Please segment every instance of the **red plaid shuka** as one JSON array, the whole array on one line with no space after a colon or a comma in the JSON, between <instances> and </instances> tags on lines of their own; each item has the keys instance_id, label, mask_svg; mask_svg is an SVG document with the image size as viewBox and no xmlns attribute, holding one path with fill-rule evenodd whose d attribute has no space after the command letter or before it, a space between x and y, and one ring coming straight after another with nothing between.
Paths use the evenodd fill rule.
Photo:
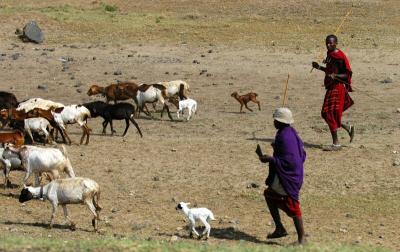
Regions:
<instances>
[{"instance_id":1,"label":"red plaid shuka","mask_svg":"<svg viewBox=\"0 0 400 252\"><path fill-rule=\"evenodd\" d=\"M352 73L348 59L342 51L338 50L333 52L328 52L326 62L326 74L324 84L327 90L322 108L321 114L327 123L329 127L332 132L336 131L341 125L342 113L354 104L354 102L348 93L353 91L351 85L351 81ZM347 84L340 82L341 81L331 79L328 75L332 73L347 73L348 77L346 80Z\"/></svg>"}]
</instances>

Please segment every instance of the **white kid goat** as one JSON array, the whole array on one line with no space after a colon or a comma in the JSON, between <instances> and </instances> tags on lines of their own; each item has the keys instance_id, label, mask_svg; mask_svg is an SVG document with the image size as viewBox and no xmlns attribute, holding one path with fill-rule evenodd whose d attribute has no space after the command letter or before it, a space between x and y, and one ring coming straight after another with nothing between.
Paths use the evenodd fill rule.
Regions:
<instances>
[{"instance_id":1,"label":"white kid goat","mask_svg":"<svg viewBox=\"0 0 400 252\"><path fill-rule=\"evenodd\" d=\"M193 112L193 116L196 113L197 109L197 102L194 100L189 98L184 100L179 101L178 109L177 114L178 119L181 112L183 117L183 115L184 109L188 109L188 116L186 120L188 121L191 117Z\"/></svg>"},{"instance_id":2,"label":"white kid goat","mask_svg":"<svg viewBox=\"0 0 400 252\"><path fill-rule=\"evenodd\" d=\"M193 237L193 232L199 239L202 237L206 234L207 234L206 239L208 239L210 234L211 227L209 223L210 220L215 220L213 213L210 210L206 208L195 208L189 209L188 206L190 203L181 202L176 206L176 210L181 210L187 217L190 223L190 237ZM195 224L196 220L200 220L204 225L205 229L201 235L197 232L195 228Z\"/></svg>"}]
</instances>

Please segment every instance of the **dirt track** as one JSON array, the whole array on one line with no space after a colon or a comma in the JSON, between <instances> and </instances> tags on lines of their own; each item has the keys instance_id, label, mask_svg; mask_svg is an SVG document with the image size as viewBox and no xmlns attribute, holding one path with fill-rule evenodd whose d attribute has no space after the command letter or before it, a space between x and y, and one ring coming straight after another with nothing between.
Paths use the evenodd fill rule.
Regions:
<instances>
[{"instance_id":1,"label":"dirt track","mask_svg":"<svg viewBox=\"0 0 400 252\"><path fill-rule=\"evenodd\" d=\"M351 94L356 104L344 115L344 121L351 121L356 127L355 143L348 144L348 136L340 131L340 139L345 146L342 152L324 153L320 146L331 142L328 128L320 116L320 108L323 100L322 73L315 71L309 73L311 62L320 51L288 50L284 48L210 45L206 46L180 45L94 44L42 45L0 42L0 52L7 54L1 57L1 90L14 92L20 101L35 96L69 104L86 102L92 100L85 94L91 83L104 85L119 80L135 79L139 82L151 83L163 80L184 79L192 86L190 96L198 101L198 115L190 122L179 121L171 122L165 116L162 120L137 119L145 137L140 138L133 126L126 137L101 135L101 119L89 120L93 132L89 146L72 145L67 148L77 175L93 178L102 186L101 203L103 207L100 236L91 232L89 211L82 206L72 206L70 212L77 225L78 231L70 232L65 225L60 208L55 222L61 224L50 231L41 224L49 222L51 210L47 202L33 201L21 206L17 200L20 188L0 189L0 229L4 232L35 237L53 237L63 239L90 239L105 236L168 240L174 233L186 240L187 230L176 230L186 224L183 216L175 212L176 201L185 201L212 209L217 218L213 225L211 243L243 241L265 242L266 233L272 231L271 220L262 196L267 168L258 161L254 152L257 141L268 153L275 133L272 122L272 111L281 104L283 89L287 74L290 73L288 106L294 111L295 127L305 143L308 157L305 166L305 180L301 195L301 202L308 239L313 242L343 242L380 245L395 249L400 249L397 230L400 224L399 178L400 168L391 164L400 157L398 100L399 92L399 52L391 49L355 49L343 48L349 57L354 71L353 80L356 91ZM250 105L254 112L239 113L239 104L229 95L234 91L241 93L253 91L258 93L263 111L257 111L255 105ZM291 235L276 242L285 245L295 240L295 231L288 217L282 217ZM70 126L71 137L76 144L82 134L79 128ZM22 173L12 172L11 182L21 185ZM62 71L61 57L72 57L67 69ZM117 134L122 134L123 123L116 123ZM38 84L49 86L47 91L37 89ZM259 188L246 188L252 182L258 183ZM9 57L17 52L23 55L14 60ZM122 70L121 76L112 75L115 70ZM392 79L392 83L380 83L388 77ZM204 69L210 76L199 74ZM194 64L192 60L198 60L201 64Z\"/></svg>"}]
</instances>

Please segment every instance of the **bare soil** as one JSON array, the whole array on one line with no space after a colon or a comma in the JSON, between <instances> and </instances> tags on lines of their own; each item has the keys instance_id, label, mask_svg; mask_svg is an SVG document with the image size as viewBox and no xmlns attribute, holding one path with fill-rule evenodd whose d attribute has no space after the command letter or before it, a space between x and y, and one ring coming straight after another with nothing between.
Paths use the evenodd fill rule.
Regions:
<instances>
[{"instance_id":1,"label":"bare soil","mask_svg":"<svg viewBox=\"0 0 400 252\"><path fill-rule=\"evenodd\" d=\"M300 37L307 49L290 44L280 46L278 38L277 46L240 41L232 44L220 37L207 43L191 39L176 41L170 40L126 41L115 36L115 41L56 41L56 34L53 41L40 45L24 44L13 37L14 25L36 15L26 11L16 16L19 22L5 24L0 32L7 37L0 42L0 66L1 90L13 92L19 100L38 97L68 104L75 104L104 98L87 96L86 92L92 83L107 85L116 81L133 79L139 82L151 83L167 80L182 79L190 83L191 91L189 96L198 102L198 114L190 121L176 120L172 122L156 113L153 120L144 116L137 119L145 137L141 138L132 125L126 137L121 137L125 123L116 122L117 136L101 135L101 119L89 119L89 126L93 129L89 145L77 145L82 131L74 125L68 128L74 144L66 147L77 175L94 179L100 184L102 192L100 203L103 207L100 235L92 232L90 212L82 206L70 206L70 212L77 225L76 232L69 231L60 208L53 231L46 228L51 212L50 203L33 200L22 205L17 200L21 186L23 173L11 172L12 189L0 189L0 230L4 233L33 237L51 237L68 240L89 239L110 236L143 239L169 240L173 234L188 240L184 216L174 211L178 201L192 202L192 206L209 207L218 219L213 222L210 243L233 243L243 240L256 243L267 243L266 234L274 230L272 221L263 198L264 182L268 172L267 167L259 162L254 152L257 142L270 154L275 131L271 120L273 110L282 105L282 96L287 74L290 73L288 106L294 113L296 129L306 145L305 181L301 193L301 203L308 240L317 243L356 243L378 245L396 250L400 249L399 235L400 217L398 210L400 206L399 166L393 166L393 161L400 158L398 98L399 94L399 50L393 50L400 33L388 34L390 42L376 47L365 40L351 40L349 34L341 34L348 42L342 48L349 57L354 72L353 79L355 90L351 95L356 104L344 113L344 120L356 126L356 140L350 145L345 131L339 133L344 147L343 151L330 153L322 151L320 147L331 142L328 127L319 115L325 91L322 86L323 74L315 70L310 74L311 63L323 50L325 33L309 37L319 43L319 47L308 46L307 37ZM360 1L364 23L369 24L377 19L372 7L376 6L385 11L400 9L397 1ZM240 105L229 95L234 91L241 93L256 92L261 103L261 111L257 110L255 104L249 103L254 112L238 113ZM283 220L290 234L287 238L274 241L278 245L286 245L296 240L295 230L290 219L285 216ZM137 8L144 12L159 12L164 6L150 6L138 1ZM47 21L44 27L57 27L59 20L40 16ZM201 6L190 11L201 15L213 8ZM361 31L362 36L382 39L379 34ZM232 16L244 8L233 6L228 13ZM61 58L72 58L64 71ZM262 6L262 1L250 1L250 6ZM172 7L186 1L169 1ZM258 188L247 188L252 182L259 184ZM329 7L331 2L325 0L319 8L324 9L324 3ZM46 85L48 90L37 89L38 85ZM6 0L4 6L13 7L12 2ZM21 56L15 60L10 57L17 53ZM69 1L73 7L81 1ZM5 12L1 12L7 20L12 20ZM388 78L392 79L392 83L381 83ZM119 69L123 75L113 75ZM340 23L338 16L333 24ZM313 22L311 17L304 22ZM388 29L393 29L388 20ZM309 8L315 8L307 2Z\"/></svg>"}]
</instances>

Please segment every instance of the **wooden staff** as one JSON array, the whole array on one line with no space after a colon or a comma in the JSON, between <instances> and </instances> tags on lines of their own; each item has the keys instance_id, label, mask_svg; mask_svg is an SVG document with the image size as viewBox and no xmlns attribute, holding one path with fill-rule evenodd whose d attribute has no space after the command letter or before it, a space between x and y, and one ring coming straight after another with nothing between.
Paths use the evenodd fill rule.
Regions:
<instances>
[{"instance_id":1,"label":"wooden staff","mask_svg":"<svg viewBox=\"0 0 400 252\"><path fill-rule=\"evenodd\" d=\"M288 75L285 88L284 93L283 101L283 105L281 106L285 107L286 103L287 94L288 88L288 84L290 76L289 73Z\"/></svg>"},{"instance_id":2,"label":"wooden staff","mask_svg":"<svg viewBox=\"0 0 400 252\"><path fill-rule=\"evenodd\" d=\"M342 19L340 24L339 25L336 29L334 34L336 35L339 32L347 18L348 18L352 11L352 9L350 9L347 13ZM318 57L318 59L323 57L323 53L322 51ZM311 68L310 73L312 72L314 68L312 66L312 70Z\"/></svg>"}]
</instances>

